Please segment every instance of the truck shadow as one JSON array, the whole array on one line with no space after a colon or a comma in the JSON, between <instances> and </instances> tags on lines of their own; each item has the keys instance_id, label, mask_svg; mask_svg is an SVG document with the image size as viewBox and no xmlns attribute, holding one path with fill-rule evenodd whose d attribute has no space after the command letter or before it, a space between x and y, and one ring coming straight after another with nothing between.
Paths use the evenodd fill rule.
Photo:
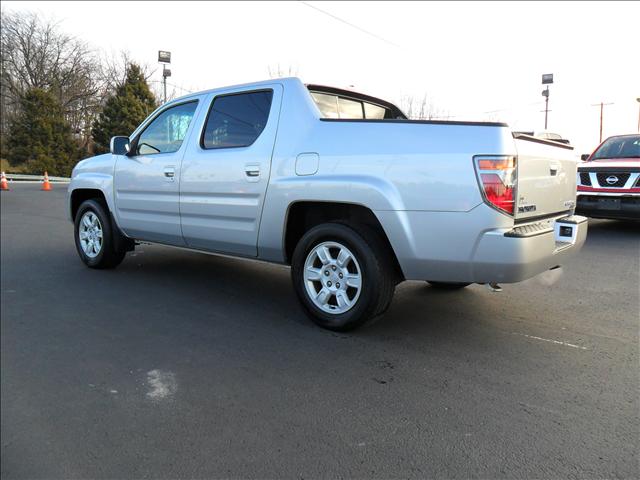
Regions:
<instances>
[{"instance_id":1,"label":"truck shadow","mask_svg":"<svg viewBox=\"0 0 640 480\"><path fill-rule=\"evenodd\" d=\"M179 321L196 322L200 328L207 329L215 322L216 328L227 326L239 331L271 329L270 336L287 337L294 330L298 338L301 328L305 330L303 336L311 341L319 335L355 339L384 340L421 337L428 338L431 343L440 337L451 339L465 331L470 335L499 310L502 317L510 315L507 298L494 294L477 285L458 291L443 291L432 288L425 282L404 282L398 286L390 309L374 323L350 333L329 332L315 326L299 305L291 284L288 267L182 251L156 246L142 246L117 269L119 279L126 284L120 286L130 291L141 290L134 296L158 298L159 303L154 308L165 309L176 303L189 306Z\"/></svg>"}]
</instances>

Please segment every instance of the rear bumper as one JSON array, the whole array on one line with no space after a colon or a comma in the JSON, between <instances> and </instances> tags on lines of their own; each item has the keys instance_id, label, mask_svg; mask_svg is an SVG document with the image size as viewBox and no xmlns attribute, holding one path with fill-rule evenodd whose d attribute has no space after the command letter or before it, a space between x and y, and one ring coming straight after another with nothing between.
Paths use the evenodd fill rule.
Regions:
<instances>
[{"instance_id":1,"label":"rear bumper","mask_svg":"<svg viewBox=\"0 0 640 480\"><path fill-rule=\"evenodd\" d=\"M557 223L569 225L576 229L573 243L556 241L553 218L548 225L540 224L528 229L524 227L516 228L506 232L502 230L496 230L483 233L473 257L473 281L479 283L499 282L506 283L511 283L525 280L560 265L581 248L586 238L588 225L586 217L576 216L557 219Z\"/></svg>"},{"instance_id":2,"label":"rear bumper","mask_svg":"<svg viewBox=\"0 0 640 480\"><path fill-rule=\"evenodd\" d=\"M576 213L586 216L596 218L631 220L640 220L640 195L632 196L592 195L578 194L577 201Z\"/></svg>"},{"instance_id":3,"label":"rear bumper","mask_svg":"<svg viewBox=\"0 0 640 480\"><path fill-rule=\"evenodd\" d=\"M514 220L482 204L466 212L433 212L379 211L375 212L383 226L393 248L405 278L409 280L426 280L448 282L488 283L493 282L511 283L525 280L563 263L569 257L579 250L585 240L587 232L587 219L583 217L572 217L577 224L573 243L556 242L553 228L556 220L567 216L562 214L527 225L514 228Z\"/></svg>"}]
</instances>

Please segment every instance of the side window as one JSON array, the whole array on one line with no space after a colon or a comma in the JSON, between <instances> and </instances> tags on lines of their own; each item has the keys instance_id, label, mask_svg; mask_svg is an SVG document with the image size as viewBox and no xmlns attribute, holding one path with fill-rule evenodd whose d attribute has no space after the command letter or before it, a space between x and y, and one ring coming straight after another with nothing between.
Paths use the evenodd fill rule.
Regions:
<instances>
[{"instance_id":1,"label":"side window","mask_svg":"<svg viewBox=\"0 0 640 480\"><path fill-rule=\"evenodd\" d=\"M141 155L176 152L180 147L185 137L188 128L197 106L198 101L195 101L171 107L161 113L149 124L138 138L136 154Z\"/></svg>"},{"instance_id":2,"label":"side window","mask_svg":"<svg viewBox=\"0 0 640 480\"><path fill-rule=\"evenodd\" d=\"M270 90L220 96L215 98L208 115L202 141L202 147L206 149L238 147L245 147L254 143L266 126L274 92Z\"/></svg>"}]
</instances>

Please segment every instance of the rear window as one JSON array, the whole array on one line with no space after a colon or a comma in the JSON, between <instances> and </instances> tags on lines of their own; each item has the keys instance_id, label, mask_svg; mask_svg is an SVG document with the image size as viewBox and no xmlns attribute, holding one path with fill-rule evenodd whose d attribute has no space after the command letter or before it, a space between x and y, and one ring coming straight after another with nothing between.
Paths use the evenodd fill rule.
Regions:
<instances>
[{"instance_id":1,"label":"rear window","mask_svg":"<svg viewBox=\"0 0 640 480\"><path fill-rule=\"evenodd\" d=\"M613 137L606 140L594 153L590 159L591 160L622 158L640 158L640 135L630 135L632 136Z\"/></svg>"},{"instance_id":2,"label":"rear window","mask_svg":"<svg viewBox=\"0 0 640 480\"><path fill-rule=\"evenodd\" d=\"M312 92L311 95L324 118L340 118L339 116L337 102L337 97L333 95Z\"/></svg>"},{"instance_id":3,"label":"rear window","mask_svg":"<svg viewBox=\"0 0 640 480\"><path fill-rule=\"evenodd\" d=\"M364 103L365 117L371 119L385 119L386 109L383 107L368 103Z\"/></svg>"},{"instance_id":4,"label":"rear window","mask_svg":"<svg viewBox=\"0 0 640 480\"><path fill-rule=\"evenodd\" d=\"M202 140L202 147L206 149L240 147L245 147L253 144L265 128L268 118L272 100L273 91L263 91L234 94L216 97L209 112Z\"/></svg>"},{"instance_id":5,"label":"rear window","mask_svg":"<svg viewBox=\"0 0 640 480\"><path fill-rule=\"evenodd\" d=\"M338 112L340 118L355 119L360 119L364 118L364 114L362 102L358 101L351 100L340 97L338 97Z\"/></svg>"},{"instance_id":6,"label":"rear window","mask_svg":"<svg viewBox=\"0 0 640 480\"><path fill-rule=\"evenodd\" d=\"M392 112L387 108L364 101L331 94L315 92L310 92L312 97L320 111L323 118L356 119L382 119L392 117Z\"/></svg>"}]
</instances>

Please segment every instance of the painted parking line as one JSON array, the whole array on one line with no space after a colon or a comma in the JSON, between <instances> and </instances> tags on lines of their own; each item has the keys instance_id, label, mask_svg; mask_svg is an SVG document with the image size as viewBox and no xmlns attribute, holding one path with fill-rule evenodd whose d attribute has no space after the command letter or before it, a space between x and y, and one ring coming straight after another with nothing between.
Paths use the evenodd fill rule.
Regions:
<instances>
[{"instance_id":1,"label":"painted parking line","mask_svg":"<svg viewBox=\"0 0 640 480\"><path fill-rule=\"evenodd\" d=\"M569 347L584 350L588 350L586 347L562 341L550 339L543 338L541 337L524 334L515 332L512 332L513 335L517 335L532 339L538 340Z\"/></svg>"}]
</instances>

